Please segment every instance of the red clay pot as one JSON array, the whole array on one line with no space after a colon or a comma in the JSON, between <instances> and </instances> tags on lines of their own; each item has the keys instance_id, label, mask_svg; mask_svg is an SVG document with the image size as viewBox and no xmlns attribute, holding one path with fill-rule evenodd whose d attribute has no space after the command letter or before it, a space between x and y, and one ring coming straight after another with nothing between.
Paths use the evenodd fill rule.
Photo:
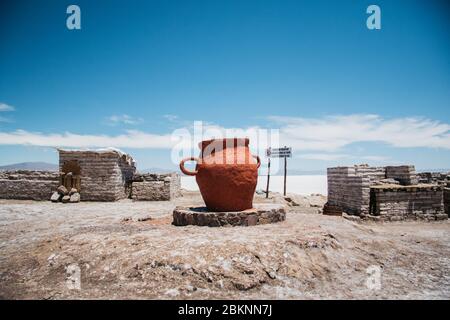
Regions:
<instances>
[{"instance_id":1,"label":"red clay pot","mask_svg":"<svg viewBox=\"0 0 450 320\"><path fill-rule=\"evenodd\" d=\"M203 199L209 211L240 211L252 208L252 202L257 183L258 171L260 164L260 160L258 156L252 156L249 149L249 138L232 138L230 139L217 139L202 141L199 145L201 152L199 158L191 157L184 159L180 162L180 170L187 175L196 176L196 180L203 198ZM185 161L197 161L196 171L188 171L184 166Z\"/></svg>"}]
</instances>

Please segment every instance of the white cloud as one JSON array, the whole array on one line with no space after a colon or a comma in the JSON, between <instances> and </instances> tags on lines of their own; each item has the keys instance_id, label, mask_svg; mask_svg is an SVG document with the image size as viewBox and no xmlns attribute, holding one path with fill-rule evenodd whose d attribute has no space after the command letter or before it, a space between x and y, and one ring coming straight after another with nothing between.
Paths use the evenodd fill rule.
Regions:
<instances>
[{"instance_id":1,"label":"white cloud","mask_svg":"<svg viewBox=\"0 0 450 320\"><path fill-rule=\"evenodd\" d=\"M107 118L107 124L112 125L126 124L127 125L136 125L142 123L144 120L141 118L137 118L130 116L126 114L121 114L123 115L113 115Z\"/></svg>"},{"instance_id":2,"label":"white cloud","mask_svg":"<svg viewBox=\"0 0 450 320\"><path fill-rule=\"evenodd\" d=\"M11 119L4 117L0 116L0 122L12 122Z\"/></svg>"},{"instance_id":3,"label":"white cloud","mask_svg":"<svg viewBox=\"0 0 450 320\"><path fill-rule=\"evenodd\" d=\"M297 158L311 160L329 161L333 161L345 159L361 160L366 161L371 161L384 162L389 160L388 158L381 156L372 155L362 156L357 156L348 154L330 153L308 153L306 154L299 154L295 157Z\"/></svg>"},{"instance_id":4,"label":"white cloud","mask_svg":"<svg viewBox=\"0 0 450 320\"><path fill-rule=\"evenodd\" d=\"M1 103L0 101L0 112L14 111L15 109L14 107L9 105L5 103Z\"/></svg>"},{"instance_id":5,"label":"white cloud","mask_svg":"<svg viewBox=\"0 0 450 320\"><path fill-rule=\"evenodd\" d=\"M317 153L310 153L308 154L300 154L295 157L297 158L311 160L333 161L335 160L344 159L349 157L349 155L345 154L337 154Z\"/></svg>"},{"instance_id":6,"label":"white cloud","mask_svg":"<svg viewBox=\"0 0 450 320\"><path fill-rule=\"evenodd\" d=\"M385 119L377 115L363 114L357 115L331 116L320 118L301 118L272 116L268 118L280 127L280 138L283 144L290 145L297 150L310 150L330 152L336 152L341 148L357 142L380 142L399 148L412 147L439 148L450 149L450 124L424 118L411 117L403 118Z\"/></svg>"},{"instance_id":7,"label":"white cloud","mask_svg":"<svg viewBox=\"0 0 450 320\"><path fill-rule=\"evenodd\" d=\"M164 118L168 121L170 122L174 122L179 120L179 117L176 115L170 114L166 114L162 116L164 117L162 118Z\"/></svg>"},{"instance_id":8,"label":"white cloud","mask_svg":"<svg viewBox=\"0 0 450 320\"><path fill-rule=\"evenodd\" d=\"M133 148L145 148L162 149L171 148L174 143L171 138L171 134L163 135L151 134L133 130L129 130L124 134L114 136L104 135L85 135L69 133L57 134L45 134L37 132L30 132L22 130L18 130L13 132L0 132L0 145L27 145L47 147L68 147L79 148L102 147Z\"/></svg>"},{"instance_id":9,"label":"white cloud","mask_svg":"<svg viewBox=\"0 0 450 320\"><path fill-rule=\"evenodd\" d=\"M378 156L368 155L370 156L365 156L361 157L361 159L370 161L385 162L386 162L391 160L387 157L382 156Z\"/></svg>"},{"instance_id":10,"label":"white cloud","mask_svg":"<svg viewBox=\"0 0 450 320\"><path fill-rule=\"evenodd\" d=\"M450 149L450 124L423 118L403 118L385 119L377 115L366 115L329 116L321 118L297 118L272 116L267 119L274 123L273 129L279 129L279 136L280 144L291 146L294 153L300 154L299 157L314 159L322 159L327 161L344 159L347 155L342 152L343 148L353 143L364 142L381 142L393 147L402 148L408 147L415 148L435 148ZM142 148L157 148L170 149L178 142L171 139L171 132L160 134L155 134L134 130L130 130L118 135L89 135L70 133L54 133L50 134L21 130L10 132L0 132L0 145L28 145L52 147L78 147L82 148L95 147ZM252 135L260 127L234 128L228 129L204 122L204 130L209 131L203 137L220 137L225 131L227 136L249 136L254 147L256 139ZM113 116L112 121L134 123L134 118L121 116ZM356 158L373 161L384 161L383 157L367 155ZM188 133L192 133L192 126L186 126L183 130Z\"/></svg>"}]
</instances>

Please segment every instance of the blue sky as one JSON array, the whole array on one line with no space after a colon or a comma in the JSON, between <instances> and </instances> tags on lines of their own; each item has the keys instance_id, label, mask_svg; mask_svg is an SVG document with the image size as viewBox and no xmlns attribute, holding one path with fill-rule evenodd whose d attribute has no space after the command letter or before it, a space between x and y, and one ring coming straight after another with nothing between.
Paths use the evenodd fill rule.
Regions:
<instances>
[{"instance_id":1,"label":"blue sky","mask_svg":"<svg viewBox=\"0 0 450 320\"><path fill-rule=\"evenodd\" d=\"M340 164L367 163L376 165L413 163L419 168L449 168L450 158L450 32L449 6L443 1L265 1L197 1L20 1L1 1L0 10L0 164L29 161L58 162L54 147L119 147L132 154L141 169L152 167L172 168L168 138L175 128L192 126L193 121L201 121L220 128L280 128L281 144L293 145L294 156L289 167L313 171ZM66 7L76 3L81 9L81 30L67 30L66 25ZM372 3L381 7L382 30L368 30L366 9Z\"/></svg>"}]
</instances>

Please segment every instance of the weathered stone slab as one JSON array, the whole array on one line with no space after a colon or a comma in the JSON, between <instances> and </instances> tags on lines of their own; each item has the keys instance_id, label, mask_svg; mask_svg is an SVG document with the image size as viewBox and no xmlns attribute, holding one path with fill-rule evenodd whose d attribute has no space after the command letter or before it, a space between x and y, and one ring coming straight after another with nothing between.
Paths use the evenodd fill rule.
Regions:
<instances>
[{"instance_id":1,"label":"weathered stone slab","mask_svg":"<svg viewBox=\"0 0 450 320\"><path fill-rule=\"evenodd\" d=\"M214 212L208 211L206 207L176 207L173 212L173 220L172 224L178 226L194 225L214 227L227 226L252 226L262 224L274 223L284 221L286 218L286 212L283 205L273 204L257 204L254 208L242 211L234 212Z\"/></svg>"}]
</instances>

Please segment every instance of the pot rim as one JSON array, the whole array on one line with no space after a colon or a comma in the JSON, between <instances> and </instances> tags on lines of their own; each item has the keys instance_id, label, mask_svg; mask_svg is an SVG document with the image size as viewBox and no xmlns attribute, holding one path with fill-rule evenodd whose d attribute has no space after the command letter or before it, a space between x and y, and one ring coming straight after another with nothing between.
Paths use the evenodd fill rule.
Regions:
<instances>
[{"instance_id":1,"label":"pot rim","mask_svg":"<svg viewBox=\"0 0 450 320\"><path fill-rule=\"evenodd\" d=\"M198 147L202 150L208 145L214 142L221 143L219 142L225 143L226 146L229 142L231 145L231 141L233 141L233 146L239 145L241 145L236 142L239 141L244 141L243 146L248 147L249 143L249 138L238 138L234 137L236 138L220 138L214 139L204 140L198 143Z\"/></svg>"}]
</instances>

